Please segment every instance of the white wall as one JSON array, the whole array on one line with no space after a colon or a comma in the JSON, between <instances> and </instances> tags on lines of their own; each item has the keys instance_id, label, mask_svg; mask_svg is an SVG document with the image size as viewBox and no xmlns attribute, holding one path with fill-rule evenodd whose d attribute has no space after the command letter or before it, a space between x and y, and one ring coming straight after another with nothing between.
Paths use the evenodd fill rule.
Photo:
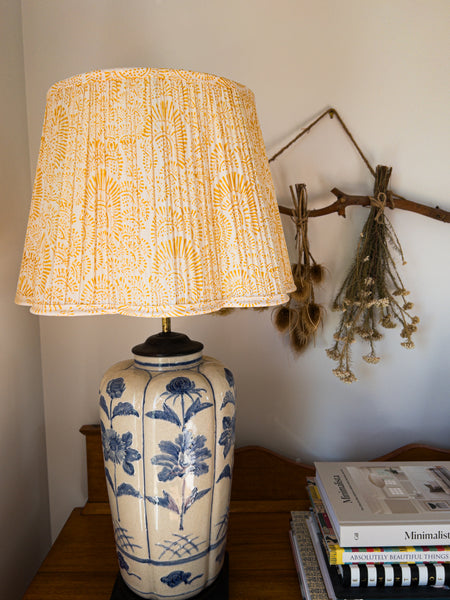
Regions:
<instances>
[{"instance_id":1,"label":"white wall","mask_svg":"<svg viewBox=\"0 0 450 600\"><path fill-rule=\"evenodd\" d=\"M269 155L330 104L338 109L375 167L376 163L393 165L392 188L407 198L450 209L448 172L449 158L449 35L450 3L446 0L315 0L126 0L22 0L31 163L36 163L46 90L53 82L77 73L100 68L135 66L172 67L217 73L248 85L255 92L260 119ZM356 347L354 367L360 379L349 387L332 375L333 362L326 356L338 317L329 310L314 347L296 358L271 323L270 312L239 311L227 317L207 316L175 320L173 326L204 342L207 353L222 359L235 373L239 389L238 445L259 444L302 460L370 458L415 440L449 447L449 368L448 360L450 279L448 275L449 226L433 220L397 210L391 216L409 263L401 271L421 319L415 350L402 349L398 331L389 332L378 347L383 359L377 367L364 364ZM83 441L77 429L84 423L97 422L97 387L103 371L113 362L128 356L131 346L159 330L159 321L120 317L93 317L62 319L41 317L41 333L52 530L56 534L73 506L84 502L86 492ZM311 208L321 206L334 199L328 192L334 185L352 193L371 193L373 180L336 122L328 119L274 164L273 171L280 203L289 204L288 185L303 181L308 185ZM329 276L318 298L328 307L345 274L367 210L353 207L345 220L335 215L310 220L310 239L313 255L327 266ZM293 250L291 221L283 216L287 236Z\"/></svg>"},{"instance_id":2,"label":"white wall","mask_svg":"<svg viewBox=\"0 0 450 600\"><path fill-rule=\"evenodd\" d=\"M1 115L0 124L0 316L1 343L0 380L0 455L1 459L0 500L0 580L1 596L10 600L22 598L24 592L50 545L50 532L43 403L38 320L13 303L22 251L31 190L26 117L21 15L20 3L14 0L0 0L0 79L1 83L0 106Z\"/></svg>"}]
</instances>

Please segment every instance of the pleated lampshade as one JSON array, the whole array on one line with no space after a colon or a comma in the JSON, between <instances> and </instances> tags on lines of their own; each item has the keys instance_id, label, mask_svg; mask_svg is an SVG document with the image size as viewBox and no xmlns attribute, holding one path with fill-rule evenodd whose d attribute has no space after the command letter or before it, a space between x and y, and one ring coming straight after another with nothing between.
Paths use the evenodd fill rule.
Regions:
<instances>
[{"instance_id":1,"label":"pleated lampshade","mask_svg":"<svg viewBox=\"0 0 450 600\"><path fill-rule=\"evenodd\" d=\"M190 72L141 68L100 71L79 75L53 85L48 92L43 131L16 302L30 306L35 314L79 315L84 314L117 314L152 317L192 315L215 311L225 307L256 307L283 303L294 287L275 195L252 92L244 86L217 76Z\"/></svg>"}]
</instances>

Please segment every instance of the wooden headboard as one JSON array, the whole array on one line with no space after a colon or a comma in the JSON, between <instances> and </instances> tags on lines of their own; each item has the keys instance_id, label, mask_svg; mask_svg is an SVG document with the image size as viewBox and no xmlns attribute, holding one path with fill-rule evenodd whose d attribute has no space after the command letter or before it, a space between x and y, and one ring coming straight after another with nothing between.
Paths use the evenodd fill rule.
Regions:
<instances>
[{"instance_id":1,"label":"wooden headboard","mask_svg":"<svg viewBox=\"0 0 450 600\"><path fill-rule=\"evenodd\" d=\"M314 475L314 467L284 457L274 452L258 446L246 446L235 450L235 456L232 489L232 500L238 501L245 500L263 501L268 500L296 500L307 501L307 494L305 484L306 478ZM108 503L106 484L103 461L100 429L100 425L85 425L80 430L86 439L88 486L88 503ZM383 461L433 460L437 461L450 460L450 450L437 448L421 444L409 444L385 455L372 459ZM262 471L266 476L261 477Z\"/></svg>"}]
</instances>

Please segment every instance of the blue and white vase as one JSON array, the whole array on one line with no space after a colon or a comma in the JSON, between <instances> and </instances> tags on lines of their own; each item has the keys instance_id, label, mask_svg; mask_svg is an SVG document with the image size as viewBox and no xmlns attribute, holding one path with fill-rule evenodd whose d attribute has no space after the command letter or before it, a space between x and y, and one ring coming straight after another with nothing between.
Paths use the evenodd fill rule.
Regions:
<instances>
[{"instance_id":1,"label":"blue and white vase","mask_svg":"<svg viewBox=\"0 0 450 600\"><path fill-rule=\"evenodd\" d=\"M135 355L134 359L118 363L109 369L102 380L100 391L100 410L104 463L120 571L127 586L140 597L150 599L175 598L182 600L196 595L218 577L223 564L226 541L233 461L235 422L235 393L232 373L214 359L204 356L201 351L177 356L151 357Z\"/></svg>"}]
</instances>

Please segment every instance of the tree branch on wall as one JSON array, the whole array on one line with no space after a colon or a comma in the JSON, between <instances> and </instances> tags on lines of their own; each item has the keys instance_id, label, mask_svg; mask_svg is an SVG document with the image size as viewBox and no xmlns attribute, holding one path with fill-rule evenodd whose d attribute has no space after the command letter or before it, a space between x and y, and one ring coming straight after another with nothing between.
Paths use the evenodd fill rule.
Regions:
<instances>
[{"instance_id":1,"label":"tree branch on wall","mask_svg":"<svg viewBox=\"0 0 450 600\"><path fill-rule=\"evenodd\" d=\"M308 217L317 217L331 214L336 212L340 216L346 217L345 209L350 206L372 206L371 196L353 195L348 194L334 187L331 192L338 199L329 205L321 208L308 211ZM450 212L438 207L427 206L427 205L409 200L392 191L390 209L397 208L409 211L441 221L441 222L450 223ZM334 108L330 108L323 113L291 140L269 159L269 162L273 162L284 152L299 139L307 133L327 115L331 118L336 117L339 123L342 127L373 176L375 177L375 170L373 169L339 114ZM292 216L294 216L293 209L283 206L279 206L280 213Z\"/></svg>"}]
</instances>

